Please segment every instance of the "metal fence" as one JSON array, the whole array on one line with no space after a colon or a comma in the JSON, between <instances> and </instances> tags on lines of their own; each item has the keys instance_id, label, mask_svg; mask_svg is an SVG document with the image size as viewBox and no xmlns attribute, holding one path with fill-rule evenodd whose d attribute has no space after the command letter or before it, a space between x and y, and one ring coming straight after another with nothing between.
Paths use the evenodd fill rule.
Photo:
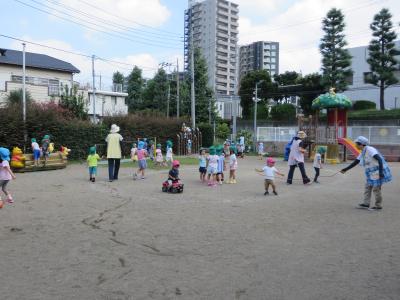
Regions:
<instances>
[{"instance_id":1,"label":"metal fence","mask_svg":"<svg viewBox=\"0 0 400 300\"><path fill-rule=\"evenodd\" d=\"M347 129L347 138L354 139L358 136L362 135L368 138L371 144L382 145L400 145L400 126L348 126ZM286 142L290 140L296 133L299 129L296 127L257 127L257 140L264 142Z\"/></svg>"}]
</instances>

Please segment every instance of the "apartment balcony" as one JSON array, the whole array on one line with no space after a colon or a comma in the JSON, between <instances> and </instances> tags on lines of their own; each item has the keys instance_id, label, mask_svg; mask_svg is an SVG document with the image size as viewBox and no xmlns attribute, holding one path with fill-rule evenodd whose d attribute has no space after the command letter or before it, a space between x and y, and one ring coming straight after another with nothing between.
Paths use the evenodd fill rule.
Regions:
<instances>
[{"instance_id":1,"label":"apartment balcony","mask_svg":"<svg viewBox=\"0 0 400 300\"><path fill-rule=\"evenodd\" d=\"M221 59L222 60L227 61L228 57L227 56L219 55L217 53L216 57L217 59Z\"/></svg>"},{"instance_id":2,"label":"apartment balcony","mask_svg":"<svg viewBox=\"0 0 400 300\"><path fill-rule=\"evenodd\" d=\"M231 26L230 32L236 34L237 35L239 33L237 27L236 28L232 28Z\"/></svg>"},{"instance_id":3,"label":"apartment balcony","mask_svg":"<svg viewBox=\"0 0 400 300\"><path fill-rule=\"evenodd\" d=\"M219 1L218 0L217 5L219 8L229 9L229 2L225 1L221 0L223 1Z\"/></svg>"},{"instance_id":4,"label":"apartment balcony","mask_svg":"<svg viewBox=\"0 0 400 300\"><path fill-rule=\"evenodd\" d=\"M239 12L239 10L237 6L233 5L231 5L231 13L235 15L237 15Z\"/></svg>"},{"instance_id":5,"label":"apartment balcony","mask_svg":"<svg viewBox=\"0 0 400 300\"><path fill-rule=\"evenodd\" d=\"M226 46L227 48L229 41L228 43L228 39L227 41L221 40L217 40L217 47L222 46Z\"/></svg>"},{"instance_id":6,"label":"apartment balcony","mask_svg":"<svg viewBox=\"0 0 400 300\"><path fill-rule=\"evenodd\" d=\"M217 68L216 74L219 75L228 76L228 72L226 71L218 70Z\"/></svg>"},{"instance_id":7,"label":"apartment balcony","mask_svg":"<svg viewBox=\"0 0 400 300\"><path fill-rule=\"evenodd\" d=\"M219 31L217 31L217 37L220 37L228 39L230 37L227 33L223 33Z\"/></svg>"},{"instance_id":8,"label":"apartment balcony","mask_svg":"<svg viewBox=\"0 0 400 300\"><path fill-rule=\"evenodd\" d=\"M227 86L228 82L228 80L225 76L225 78L218 78L217 76L216 80L217 84L222 85L223 85Z\"/></svg>"},{"instance_id":9,"label":"apartment balcony","mask_svg":"<svg viewBox=\"0 0 400 300\"><path fill-rule=\"evenodd\" d=\"M223 15L225 14L219 14L218 12L217 17L217 21L228 22L229 18L227 14Z\"/></svg>"},{"instance_id":10,"label":"apartment balcony","mask_svg":"<svg viewBox=\"0 0 400 300\"><path fill-rule=\"evenodd\" d=\"M227 24L225 25L224 25L220 23L218 23L217 26L217 30L222 30L228 32L229 28Z\"/></svg>"}]
</instances>

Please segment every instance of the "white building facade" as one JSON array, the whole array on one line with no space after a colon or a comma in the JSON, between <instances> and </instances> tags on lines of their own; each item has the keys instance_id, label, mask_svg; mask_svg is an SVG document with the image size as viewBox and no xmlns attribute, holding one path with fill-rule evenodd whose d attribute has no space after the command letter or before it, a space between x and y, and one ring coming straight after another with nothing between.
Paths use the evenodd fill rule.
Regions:
<instances>
[{"instance_id":1,"label":"white building facade","mask_svg":"<svg viewBox=\"0 0 400 300\"><path fill-rule=\"evenodd\" d=\"M193 37L193 43L194 47L199 47L207 63L208 71L209 86L213 89L216 95L233 95L237 93L237 67L238 49L237 45L238 37L238 16L239 10L237 4L224 0L193 0L189 2L189 9L185 11L185 69L189 72L191 37Z\"/></svg>"},{"instance_id":2,"label":"white building facade","mask_svg":"<svg viewBox=\"0 0 400 300\"><path fill-rule=\"evenodd\" d=\"M96 90L95 96L96 100L95 105L94 104L93 90L84 91L85 99L88 99L87 108L88 106L88 115L92 118L95 113L96 117L96 120L100 120L107 116L120 115L124 115L128 114L128 105L127 100L128 94L123 92L118 92L104 91Z\"/></svg>"},{"instance_id":3,"label":"white building facade","mask_svg":"<svg viewBox=\"0 0 400 300\"><path fill-rule=\"evenodd\" d=\"M370 84L366 83L365 79L370 73L370 67L367 61L368 57L368 46L362 46L348 49L352 58L352 63L351 67L354 73L351 82L344 94L350 98L353 102L359 100L368 100L376 103L377 110L379 108L379 96L380 92L378 87ZM385 89L385 108L388 109L400 108L400 82ZM395 76L400 80L400 55L396 58L398 62L397 67L397 71L395 71ZM400 41L396 41L396 48L400 50Z\"/></svg>"}]
</instances>

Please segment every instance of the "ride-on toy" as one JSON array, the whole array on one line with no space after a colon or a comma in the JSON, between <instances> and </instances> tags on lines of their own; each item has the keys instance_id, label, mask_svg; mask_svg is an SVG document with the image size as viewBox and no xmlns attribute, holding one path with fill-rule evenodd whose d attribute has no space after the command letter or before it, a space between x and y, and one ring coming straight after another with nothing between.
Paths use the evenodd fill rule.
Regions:
<instances>
[{"instance_id":1,"label":"ride-on toy","mask_svg":"<svg viewBox=\"0 0 400 300\"><path fill-rule=\"evenodd\" d=\"M179 180L175 180L177 181L173 181L172 185L170 187L168 181L164 181L162 185L162 190L163 192L176 193L182 193L183 191L184 184Z\"/></svg>"}]
</instances>

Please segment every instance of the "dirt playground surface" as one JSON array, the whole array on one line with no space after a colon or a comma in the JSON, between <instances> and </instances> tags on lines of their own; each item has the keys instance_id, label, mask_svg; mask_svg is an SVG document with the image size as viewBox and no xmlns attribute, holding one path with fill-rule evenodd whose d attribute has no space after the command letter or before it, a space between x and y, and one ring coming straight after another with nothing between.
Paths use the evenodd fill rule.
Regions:
<instances>
[{"instance_id":1,"label":"dirt playground surface","mask_svg":"<svg viewBox=\"0 0 400 300\"><path fill-rule=\"evenodd\" d=\"M212 188L200 184L196 166L181 167L181 176L186 186L183 194L166 194L161 192L161 185L168 171L149 171L145 180L132 181L130 168L122 168L119 181L109 183L106 179L107 168L100 168L97 183L88 182L87 168L83 165L72 165L63 170L20 174L8 185L14 196L15 203L0 210L0 299L32 300L37 299L102 299L106 300L129 299L313 299L359 299L388 300L400 299L400 203L399 164L391 163L394 182L383 186L384 210L378 213L354 208L363 197L364 176L362 167L355 168L348 173L331 176L344 166L326 165L322 172L321 183L304 187L299 180L289 187L281 180L277 180L279 196L263 196L263 178L255 173L254 168L262 166L262 162L253 157L240 160L236 185L225 185ZM285 162L277 162L277 168L287 174L288 169ZM309 176L313 175L312 164L306 165ZM297 169L294 178L300 178Z\"/></svg>"}]
</instances>

